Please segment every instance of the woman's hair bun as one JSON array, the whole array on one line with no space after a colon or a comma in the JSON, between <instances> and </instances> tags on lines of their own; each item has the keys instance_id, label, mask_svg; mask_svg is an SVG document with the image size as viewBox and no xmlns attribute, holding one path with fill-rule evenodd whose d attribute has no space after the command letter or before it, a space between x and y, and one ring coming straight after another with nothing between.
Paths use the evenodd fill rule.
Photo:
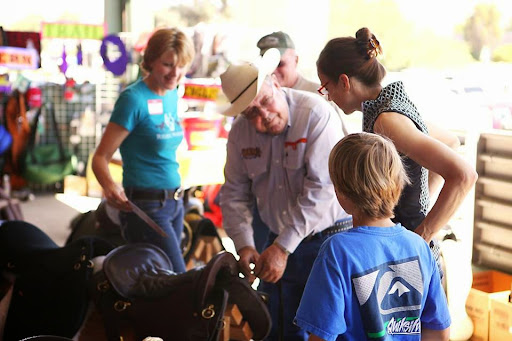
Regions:
<instances>
[{"instance_id":1,"label":"woman's hair bun","mask_svg":"<svg viewBox=\"0 0 512 341\"><path fill-rule=\"evenodd\" d=\"M356 32L356 43L358 46L361 54L368 56L368 58L375 58L378 54L382 54L382 48L379 42L374 34L367 28L363 27Z\"/></svg>"}]
</instances>

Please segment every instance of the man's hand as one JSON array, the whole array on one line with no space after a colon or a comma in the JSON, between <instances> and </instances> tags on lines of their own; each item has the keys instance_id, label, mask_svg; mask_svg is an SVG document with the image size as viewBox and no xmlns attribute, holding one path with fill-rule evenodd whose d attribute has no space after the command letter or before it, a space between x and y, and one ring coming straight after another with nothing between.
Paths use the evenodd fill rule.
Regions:
<instances>
[{"instance_id":1,"label":"man's hand","mask_svg":"<svg viewBox=\"0 0 512 341\"><path fill-rule=\"evenodd\" d=\"M285 270L287 263L288 254L282 249L276 245L273 244L263 251L258 260L254 269L254 274L262 280L272 283L276 283L282 276Z\"/></svg>"},{"instance_id":2,"label":"man's hand","mask_svg":"<svg viewBox=\"0 0 512 341\"><path fill-rule=\"evenodd\" d=\"M258 252L252 247L246 246L237 251L239 256L240 256L239 263L240 268L245 277L248 279L249 283L253 283L256 277L254 274L253 269L251 269L251 264L256 264L260 256Z\"/></svg>"}]
</instances>

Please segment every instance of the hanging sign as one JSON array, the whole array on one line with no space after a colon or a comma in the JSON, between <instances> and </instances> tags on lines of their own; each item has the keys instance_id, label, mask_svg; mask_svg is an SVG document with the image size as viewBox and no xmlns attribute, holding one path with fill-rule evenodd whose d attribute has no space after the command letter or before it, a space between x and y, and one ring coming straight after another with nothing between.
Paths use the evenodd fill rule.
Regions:
<instances>
[{"instance_id":1,"label":"hanging sign","mask_svg":"<svg viewBox=\"0 0 512 341\"><path fill-rule=\"evenodd\" d=\"M113 34L104 37L100 49L100 54L103 60L106 69L112 72L114 75L119 76L123 75L126 70L127 65L129 60L129 57L124 44L120 38ZM111 44L117 48L118 52L118 57L111 59L108 55L108 45Z\"/></svg>"},{"instance_id":2,"label":"hanging sign","mask_svg":"<svg viewBox=\"0 0 512 341\"><path fill-rule=\"evenodd\" d=\"M38 55L37 50L17 47L0 46L0 66L6 67L10 69L25 70L30 69L38 69Z\"/></svg>"},{"instance_id":3,"label":"hanging sign","mask_svg":"<svg viewBox=\"0 0 512 341\"><path fill-rule=\"evenodd\" d=\"M97 25L74 23L42 23L42 30L41 34L42 38L54 38L87 39L102 40L105 32L104 25Z\"/></svg>"},{"instance_id":4,"label":"hanging sign","mask_svg":"<svg viewBox=\"0 0 512 341\"><path fill-rule=\"evenodd\" d=\"M183 98L188 99L192 99L206 101L214 101L217 99L219 92L221 88L220 85L214 84L209 85L193 83L185 83L185 90Z\"/></svg>"}]
</instances>

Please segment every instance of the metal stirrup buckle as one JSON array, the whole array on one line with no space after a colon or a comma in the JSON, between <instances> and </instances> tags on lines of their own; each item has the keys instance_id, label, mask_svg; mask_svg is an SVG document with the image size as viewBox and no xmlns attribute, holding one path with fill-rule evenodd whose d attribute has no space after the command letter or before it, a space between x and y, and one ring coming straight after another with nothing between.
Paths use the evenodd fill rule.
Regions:
<instances>
[{"instance_id":1,"label":"metal stirrup buckle","mask_svg":"<svg viewBox=\"0 0 512 341\"><path fill-rule=\"evenodd\" d=\"M203 309L201 314L203 318L208 319L210 319L214 317L215 315L215 309L214 305L209 305L209 306Z\"/></svg>"}]
</instances>

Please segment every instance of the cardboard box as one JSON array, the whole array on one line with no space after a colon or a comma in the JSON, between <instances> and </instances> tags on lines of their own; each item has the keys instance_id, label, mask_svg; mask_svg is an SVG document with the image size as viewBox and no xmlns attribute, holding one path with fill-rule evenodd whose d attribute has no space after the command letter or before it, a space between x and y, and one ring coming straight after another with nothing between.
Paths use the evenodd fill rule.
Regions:
<instances>
[{"instance_id":1,"label":"cardboard box","mask_svg":"<svg viewBox=\"0 0 512 341\"><path fill-rule=\"evenodd\" d=\"M512 281L512 276L498 271L488 271L478 272L473 274L473 284L466 302L466 311L473 322L474 326L474 330L471 341L489 341L490 312L490 307L491 301L494 297L498 298L504 295L504 292L510 293L510 288Z\"/></svg>"},{"instance_id":2,"label":"cardboard box","mask_svg":"<svg viewBox=\"0 0 512 341\"><path fill-rule=\"evenodd\" d=\"M489 341L495 341L512 340L512 303L509 303L509 298L510 290L501 293L500 295L496 294L491 300L490 305L490 312L489 335Z\"/></svg>"},{"instance_id":3,"label":"cardboard box","mask_svg":"<svg viewBox=\"0 0 512 341\"><path fill-rule=\"evenodd\" d=\"M87 178L87 196L97 198L102 198L103 194L103 190L101 186L97 181L96 178Z\"/></svg>"},{"instance_id":4,"label":"cardboard box","mask_svg":"<svg viewBox=\"0 0 512 341\"><path fill-rule=\"evenodd\" d=\"M86 196L87 194L87 182L85 177L83 177L72 175L67 175L64 179L64 193L67 194L73 194L82 196Z\"/></svg>"}]
</instances>

